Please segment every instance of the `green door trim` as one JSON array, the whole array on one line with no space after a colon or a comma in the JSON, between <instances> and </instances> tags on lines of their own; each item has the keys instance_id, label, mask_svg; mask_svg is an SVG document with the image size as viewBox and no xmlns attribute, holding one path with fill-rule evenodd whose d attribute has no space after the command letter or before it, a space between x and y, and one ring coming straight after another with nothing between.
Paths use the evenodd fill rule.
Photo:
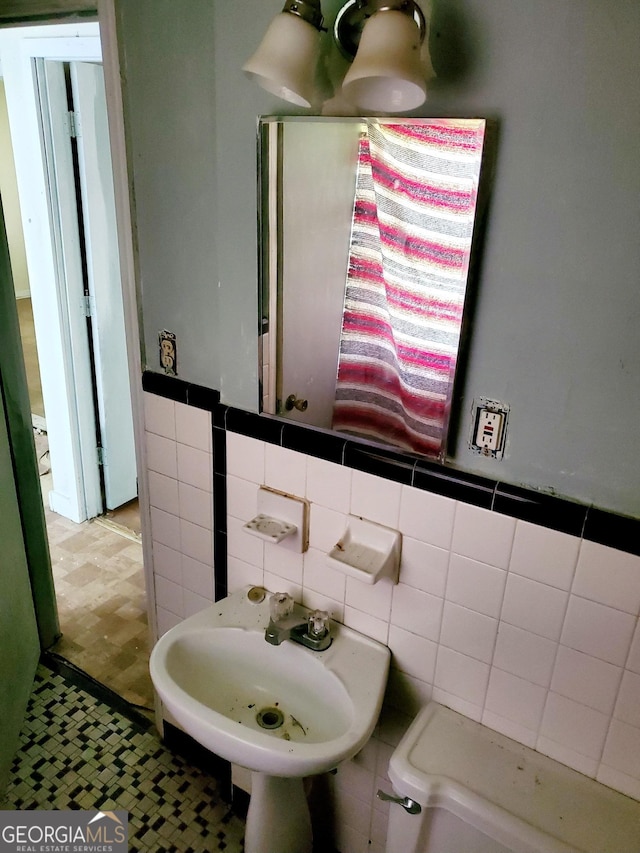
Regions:
<instances>
[{"instance_id":1,"label":"green door trim","mask_svg":"<svg viewBox=\"0 0 640 853\"><path fill-rule=\"evenodd\" d=\"M4 343L0 349L0 380L3 386L9 441L25 547L41 648L46 649L52 646L60 636L60 630L38 469L24 361L4 218L0 199L0 339Z\"/></svg>"},{"instance_id":2,"label":"green door trim","mask_svg":"<svg viewBox=\"0 0 640 853\"><path fill-rule=\"evenodd\" d=\"M2 587L0 603L0 717L0 800L4 794L10 777L11 764L15 755L40 653L38 634L29 577L10 449L1 371L0 373L0 473L3 481L0 490L0 580Z\"/></svg>"}]
</instances>

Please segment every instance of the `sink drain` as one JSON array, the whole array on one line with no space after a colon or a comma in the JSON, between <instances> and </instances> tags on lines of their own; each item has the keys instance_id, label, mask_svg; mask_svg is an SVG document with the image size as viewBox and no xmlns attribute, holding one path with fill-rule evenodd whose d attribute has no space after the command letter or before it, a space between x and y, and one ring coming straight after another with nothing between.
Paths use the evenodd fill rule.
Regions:
<instances>
[{"instance_id":1,"label":"sink drain","mask_svg":"<svg viewBox=\"0 0 640 853\"><path fill-rule=\"evenodd\" d=\"M276 729L283 725L284 721L284 714L277 707L265 707L258 712L256 716L257 723L262 727L266 729Z\"/></svg>"}]
</instances>

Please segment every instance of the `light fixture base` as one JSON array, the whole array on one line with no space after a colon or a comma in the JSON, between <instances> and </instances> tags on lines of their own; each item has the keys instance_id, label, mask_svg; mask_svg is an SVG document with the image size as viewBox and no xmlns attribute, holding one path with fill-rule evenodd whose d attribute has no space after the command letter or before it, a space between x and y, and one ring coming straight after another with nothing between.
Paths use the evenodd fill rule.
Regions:
<instances>
[{"instance_id":1,"label":"light fixture base","mask_svg":"<svg viewBox=\"0 0 640 853\"><path fill-rule=\"evenodd\" d=\"M358 49L361 33L368 18L377 13L387 11L400 11L413 18L417 25L422 43L426 33L426 21L424 13L414 0L347 0L336 16L333 33L336 43L342 55L349 61L353 60Z\"/></svg>"},{"instance_id":2,"label":"light fixture base","mask_svg":"<svg viewBox=\"0 0 640 853\"><path fill-rule=\"evenodd\" d=\"M319 31L323 29L323 16L321 11L320 0L285 0L284 6L282 11L288 13L296 15L313 26Z\"/></svg>"}]
</instances>

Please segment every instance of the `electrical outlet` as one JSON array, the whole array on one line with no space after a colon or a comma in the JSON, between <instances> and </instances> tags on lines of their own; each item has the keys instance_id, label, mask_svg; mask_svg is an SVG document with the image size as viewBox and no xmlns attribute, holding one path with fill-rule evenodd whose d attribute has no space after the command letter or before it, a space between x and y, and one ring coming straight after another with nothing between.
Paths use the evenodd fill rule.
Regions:
<instances>
[{"instance_id":1,"label":"electrical outlet","mask_svg":"<svg viewBox=\"0 0 640 853\"><path fill-rule=\"evenodd\" d=\"M507 419L509 407L495 401L482 399L474 403L475 412L470 443L470 449L485 456L496 458L502 458L505 443Z\"/></svg>"},{"instance_id":2,"label":"electrical outlet","mask_svg":"<svg viewBox=\"0 0 640 853\"><path fill-rule=\"evenodd\" d=\"M159 353L160 365L168 375L177 376L177 354L176 335L170 331L164 330L159 332Z\"/></svg>"},{"instance_id":3,"label":"electrical outlet","mask_svg":"<svg viewBox=\"0 0 640 853\"><path fill-rule=\"evenodd\" d=\"M479 409L478 418L476 429L475 442L480 448L495 452L500 445L502 436L504 417L501 413L486 409Z\"/></svg>"}]
</instances>

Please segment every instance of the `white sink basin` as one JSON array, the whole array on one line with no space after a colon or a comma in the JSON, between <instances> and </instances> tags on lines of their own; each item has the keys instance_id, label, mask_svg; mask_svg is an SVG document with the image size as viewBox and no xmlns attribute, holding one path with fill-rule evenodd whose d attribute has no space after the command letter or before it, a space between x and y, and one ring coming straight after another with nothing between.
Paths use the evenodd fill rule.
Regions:
<instances>
[{"instance_id":1,"label":"white sink basin","mask_svg":"<svg viewBox=\"0 0 640 853\"><path fill-rule=\"evenodd\" d=\"M254 771L280 777L302 777L326 772L357 753L371 736L381 708L389 664L388 648L346 627L332 623L333 642L325 652L312 651L287 639L277 646L265 642L264 633L269 621L268 597L258 605L247 600L249 586L188 619L166 633L155 646L150 659L151 677L160 697L173 717L194 739L219 756Z\"/></svg>"}]
</instances>

